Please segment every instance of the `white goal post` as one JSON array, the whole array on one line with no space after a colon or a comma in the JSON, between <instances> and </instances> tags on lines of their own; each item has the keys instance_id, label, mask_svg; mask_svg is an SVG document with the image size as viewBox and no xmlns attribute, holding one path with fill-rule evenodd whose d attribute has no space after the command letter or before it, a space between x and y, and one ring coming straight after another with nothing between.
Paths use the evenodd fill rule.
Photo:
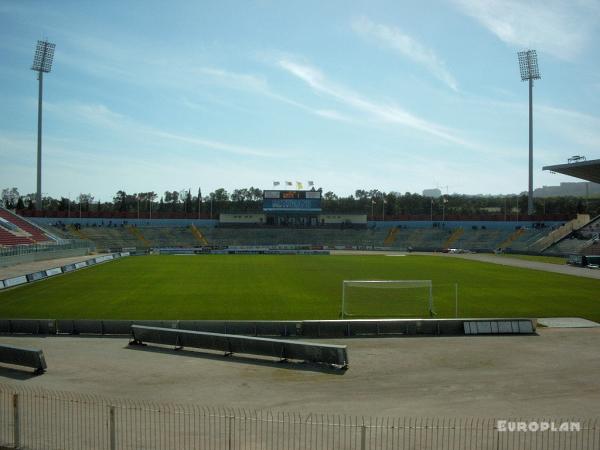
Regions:
<instances>
[{"instance_id":1,"label":"white goal post","mask_svg":"<svg viewBox=\"0 0 600 450\"><path fill-rule=\"evenodd\" d=\"M342 288L342 302L340 315L341 319L354 316L363 317L386 317L384 310L389 312L388 317L424 315L435 316L432 280L344 280ZM373 291L368 294L356 295L352 294L354 287L362 291L369 289L399 290L404 292L383 295ZM349 306L353 301L358 303L359 313L349 310ZM404 310L403 303L407 305L412 304ZM368 311L371 309L381 309L381 311ZM407 295L408 290L413 290L411 294ZM360 299L355 300L356 296Z\"/></svg>"}]
</instances>

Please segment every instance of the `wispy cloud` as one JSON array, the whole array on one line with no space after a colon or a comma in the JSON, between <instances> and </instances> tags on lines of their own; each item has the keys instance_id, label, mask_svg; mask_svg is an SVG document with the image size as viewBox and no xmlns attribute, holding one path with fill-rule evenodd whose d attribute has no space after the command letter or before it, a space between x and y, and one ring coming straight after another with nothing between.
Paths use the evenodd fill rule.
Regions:
<instances>
[{"instance_id":1,"label":"wispy cloud","mask_svg":"<svg viewBox=\"0 0 600 450\"><path fill-rule=\"evenodd\" d=\"M568 60L576 58L591 40L593 28L597 26L600 15L600 8L596 2L578 1L567 2L556 0L535 0L531 1L513 0L452 0L465 15L469 15L507 44L523 48L525 47L536 48L559 58Z\"/></svg>"},{"instance_id":2,"label":"wispy cloud","mask_svg":"<svg viewBox=\"0 0 600 450\"><path fill-rule=\"evenodd\" d=\"M568 142L572 143L570 148L565 149L569 155L589 151L597 152L600 147L600 117L594 116L576 111L566 109L548 105L540 105L537 107L540 111L539 115L543 125L550 131L562 136Z\"/></svg>"},{"instance_id":3,"label":"wispy cloud","mask_svg":"<svg viewBox=\"0 0 600 450\"><path fill-rule=\"evenodd\" d=\"M425 120L397 106L377 103L353 91L328 80L326 76L319 70L309 65L286 59L282 59L277 62L280 67L303 81L316 91L332 97L338 101L368 114L379 121L398 124L420 131L447 141L463 145L469 145L465 140L461 138L454 132L447 128Z\"/></svg>"},{"instance_id":4,"label":"wispy cloud","mask_svg":"<svg viewBox=\"0 0 600 450\"><path fill-rule=\"evenodd\" d=\"M407 58L423 66L435 76L453 90L457 92L458 88L457 82L453 75L449 72L443 60L431 49L422 44L408 34L404 33L398 28L376 23L364 17L352 21L352 29L358 34L364 37L374 39L381 44L392 49Z\"/></svg>"},{"instance_id":5,"label":"wispy cloud","mask_svg":"<svg viewBox=\"0 0 600 450\"><path fill-rule=\"evenodd\" d=\"M272 99L303 110L311 114L331 120L343 122L354 122L354 120L344 115L337 111L314 108L305 104L273 91L265 79L255 75L233 72L211 67L204 67L197 70L197 73L208 77L214 80L219 85L232 89L238 89L265 96Z\"/></svg>"},{"instance_id":6,"label":"wispy cloud","mask_svg":"<svg viewBox=\"0 0 600 450\"><path fill-rule=\"evenodd\" d=\"M45 103L46 108L70 121L75 120L82 121L100 128L120 131L130 136L149 137L158 138L164 141L186 143L197 149L209 149L239 155L269 158L281 158L292 153L285 150L273 150L246 146L172 132L151 127L137 122L129 117L113 111L104 105L98 104L66 103L55 104L50 102Z\"/></svg>"}]
</instances>

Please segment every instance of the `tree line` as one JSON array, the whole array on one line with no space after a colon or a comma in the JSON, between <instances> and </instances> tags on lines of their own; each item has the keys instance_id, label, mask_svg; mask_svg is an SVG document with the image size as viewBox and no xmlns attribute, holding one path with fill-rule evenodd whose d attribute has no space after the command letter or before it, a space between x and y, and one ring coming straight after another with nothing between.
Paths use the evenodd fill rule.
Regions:
<instances>
[{"instance_id":1,"label":"tree line","mask_svg":"<svg viewBox=\"0 0 600 450\"><path fill-rule=\"evenodd\" d=\"M94 213L111 213L147 217L152 214L159 218L160 213L174 213L217 218L219 213L262 212L262 190L251 187L233 190L230 194L224 187L202 196L201 191L181 190L166 191L161 195L153 191L133 193L118 190L111 201L98 201L92 193L81 193L74 199L44 196L42 200L43 211L51 213L66 212L74 216L85 211L86 215ZM416 193L385 192L375 189L357 189L353 195L339 196L330 190L322 194L322 209L324 213L360 213L376 219L388 219L412 216L428 217L475 216L499 216L513 221L517 216L525 217L527 210L527 198L526 194L514 195L473 195L450 194L435 198L425 197ZM578 213L588 213L593 217L600 214L600 197L596 196L588 198L572 197L534 198L535 216L554 216L552 215L573 216ZM35 194L21 195L15 187L2 189L1 200L4 207L26 213L35 209Z\"/></svg>"}]
</instances>

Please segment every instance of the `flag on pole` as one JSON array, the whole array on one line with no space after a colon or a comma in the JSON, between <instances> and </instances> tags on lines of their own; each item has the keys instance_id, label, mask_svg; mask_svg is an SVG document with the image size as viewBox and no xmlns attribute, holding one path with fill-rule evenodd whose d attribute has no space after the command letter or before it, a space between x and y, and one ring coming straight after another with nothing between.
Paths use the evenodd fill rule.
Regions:
<instances>
[{"instance_id":1,"label":"flag on pole","mask_svg":"<svg viewBox=\"0 0 600 450\"><path fill-rule=\"evenodd\" d=\"M273 181L273 186L279 186L280 184L280 182L278 181Z\"/></svg>"},{"instance_id":2,"label":"flag on pole","mask_svg":"<svg viewBox=\"0 0 600 450\"><path fill-rule=\"evenodd\" d=\"M297 181L296 182L296 188L299 190L303 189L303 184L301 182Z\"/></svg>"}]
</instances>

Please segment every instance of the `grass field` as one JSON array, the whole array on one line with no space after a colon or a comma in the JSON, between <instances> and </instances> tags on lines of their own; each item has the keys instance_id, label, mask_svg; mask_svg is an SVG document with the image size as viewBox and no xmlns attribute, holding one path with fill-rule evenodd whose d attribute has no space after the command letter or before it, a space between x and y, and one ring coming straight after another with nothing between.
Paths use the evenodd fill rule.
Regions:
<instances>
[{"instance_id":1,"label":"grass field","mask_svg":"<svg viewBox=\"0 0 600 450\"><path fill-rule=\"evenodd\" d=\"M314 319L337 318L340 308L342 279L431 279L434 283L435 306L439 317L454 317L454 282L459 284L459 315L463 317L516 316L538 317L559 316L579 316L600 322L600 306L598 299L600 280L582 278L453 258L414 255L394 258L382 256L327 256L206 255L202 256L155 256L126 258L6 291L0 291L0 318L56 318L153 319Z\"/></svg>"}]
</instances>

